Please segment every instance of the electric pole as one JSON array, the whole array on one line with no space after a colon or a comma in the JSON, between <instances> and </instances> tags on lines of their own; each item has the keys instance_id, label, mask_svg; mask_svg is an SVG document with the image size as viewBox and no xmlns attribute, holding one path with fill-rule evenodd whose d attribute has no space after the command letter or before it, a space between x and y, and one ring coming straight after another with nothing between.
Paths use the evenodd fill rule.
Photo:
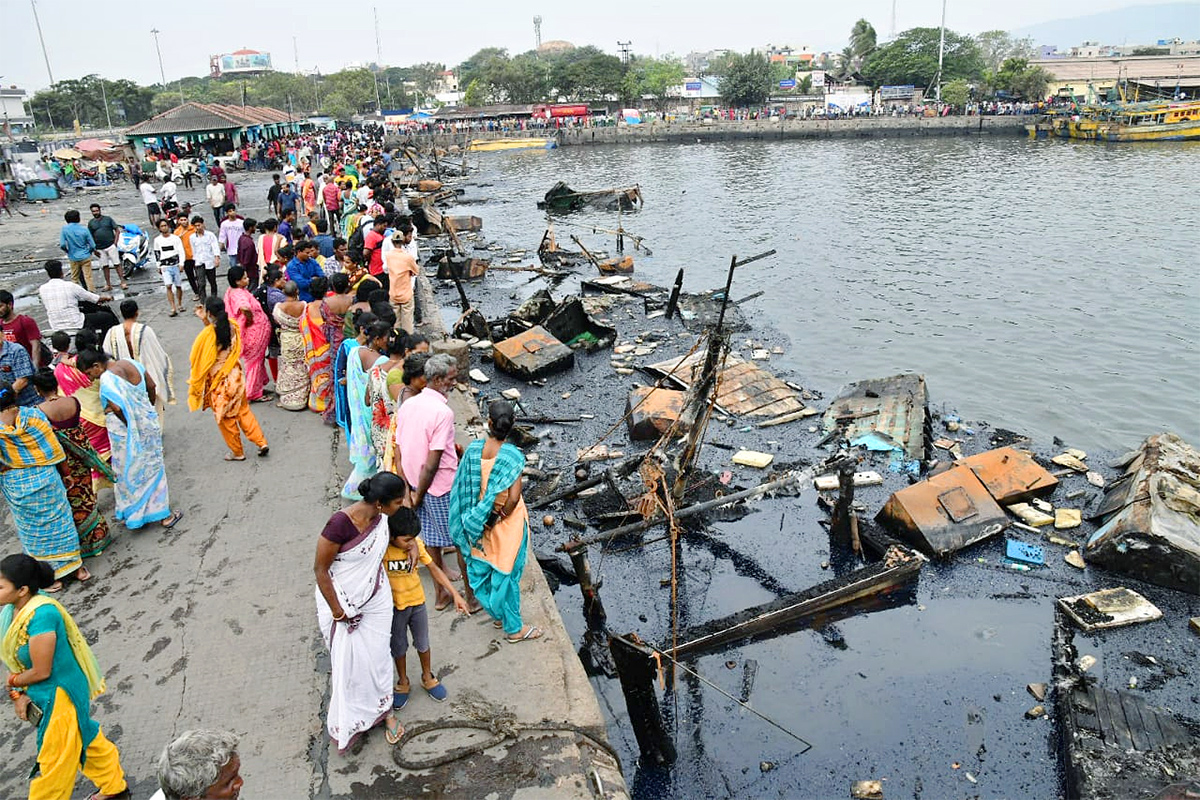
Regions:
<instances>
[{"instance_id":1,"label":"electric pole","mask_svg":"<svg viewBox=\"0 0 1200 800\"><path fill-rule=\"evenodd\" d=\"M630 63L631 53L631 41L626 41L624 42L618 41L618 48L621 55L622 64L627 65Z\"/></svg>"},{"instance_id":2,"label":"electric pole","mask_svg":"<svg viewBox=\"0 0 1200 800\"><path fill-rule=\"evenodd\" d=\"M43 35L38 14L37 15L36 0L30 0L36 27L38 34L51 86L55 83L53 76Z\"/></svg>"}]
</instances>

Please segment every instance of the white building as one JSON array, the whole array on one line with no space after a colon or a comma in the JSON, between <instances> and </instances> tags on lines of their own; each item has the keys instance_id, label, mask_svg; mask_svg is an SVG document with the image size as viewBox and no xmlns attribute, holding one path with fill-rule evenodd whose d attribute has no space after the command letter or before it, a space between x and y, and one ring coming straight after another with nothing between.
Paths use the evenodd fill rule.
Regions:
<instances>
[{"instance_id":1,"label":"white building","mask_svg":"<svg viewBox=\"0 0 1200 800\"><path fill-rule=\"evenodd\" d=\"M26 133L34 128L34 119L26 111L25 102L27 98L26 91L15 86L0 87L0 114L2 114L2 124L8 132L15 136Z\"/></svg>"}]
</instances>

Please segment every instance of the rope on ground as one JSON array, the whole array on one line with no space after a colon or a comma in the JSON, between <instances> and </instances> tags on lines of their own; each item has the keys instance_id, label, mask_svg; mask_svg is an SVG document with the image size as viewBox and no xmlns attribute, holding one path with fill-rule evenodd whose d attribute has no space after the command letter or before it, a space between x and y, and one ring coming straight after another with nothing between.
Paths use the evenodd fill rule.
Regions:
<instances>
[{"instance_id":1,"label":"rope on ground","mask_svg":"<svg viewBox=\"0 0 1200 800\"><path fill-rule=\"evenodd\" d=\"M700 681L743 708L789 736L802 743L806 747L800 751L801 755L811 749L813 745L802 737L770 718L755 709L748 704L730 694L720 687L703 676L672 657L666 652L648 642L642 641L641 644L655 651L662 657L666 658L679 668L695 677Z\"/></svg>"},{"instance_id":2,"label":"rope on ground","mask_svg":"<svg viewBox=\"0 0 1200 800\"><path fill-rule=\"evenodd\" d=\"M393 750L393 761L399 767L410 770L424 770L436 768L470 756L480 754L511 739L515 740L523 733L535 732L576 734L608 754L619 768L621 762L619 756L613 747L580 726L549 721L529 724L518 723L509 716L500 715L484 721L468 720L442 721L425 724L406 731ZM410 760L402 755L403 748L419 737L437 731L457 730L467 729L491 732L493 736L479 743L456 749L428 759Z\"/></svg>"}]
</instances>

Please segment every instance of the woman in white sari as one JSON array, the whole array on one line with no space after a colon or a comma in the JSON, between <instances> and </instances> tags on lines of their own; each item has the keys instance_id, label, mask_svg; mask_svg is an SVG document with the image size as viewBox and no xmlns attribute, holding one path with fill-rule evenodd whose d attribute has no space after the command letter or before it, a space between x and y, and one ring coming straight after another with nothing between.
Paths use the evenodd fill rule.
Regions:
<instances>
[{"instance_id":1,"label":"woman in white sari","mask_svg":"<svg viewBox=\"0 0 1200 800\"><path fill-rule=\"evenodd\" d=\"M357 490L363 498L330 518L319 538L314 569L316 578L316 602L319 627L331 656L332 671L327 730L342 755L348 750L359 751L365 732L385 721L389 742L397 741L404 731L393 715L392 665L390 647L393 604L392 595L384 569L384 555L389 542L388 516L400 508L406 487L402 479L393 473L382 472L360 483Z\"/></svg>"},{"instance_id":2,"label":"woman in white sari","mask_svg":"<svg viewBox=\"0 0 1200 800\"><path fill-rule=\"evenodd\" d=\"M103 350L117 360L137 361L143 365L157 389L156 408L161 426L166 405L177 403L173 388L173 364L154 331L148 326L138 321L139 309L137 302L128 298L120 304L123 323L108 330L103 341Z\"/></svg>"}]
</instances>

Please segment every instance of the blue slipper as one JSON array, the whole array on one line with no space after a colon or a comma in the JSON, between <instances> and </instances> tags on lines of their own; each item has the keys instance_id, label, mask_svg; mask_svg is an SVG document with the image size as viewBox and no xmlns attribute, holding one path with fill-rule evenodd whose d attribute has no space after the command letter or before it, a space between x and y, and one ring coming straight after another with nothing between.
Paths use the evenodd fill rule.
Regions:
<instances>
[{"instance_id":1,"label":"blue slipper","mask_svg":"<svg viewBox=\"0 0 1200 800\"><path fill-rule=\"evenodd\" d=\"M394 703L393 705L394 709L402 709L407 704L409 697L409 691L400 691L394 687L394 692L393 697Z\"/></svg>"},{"instance_id":2,"label":"blue slipper","mask_svg":"<svg viewBox=\"0 0 1200 800\"><path fill-rule=\"evenodd\" d=\"M448 693L444 686L438 681L435 678L432 686L423 686L430 697L437 702L442 702L447 698Z\"/></svg>"}]
</instances>

